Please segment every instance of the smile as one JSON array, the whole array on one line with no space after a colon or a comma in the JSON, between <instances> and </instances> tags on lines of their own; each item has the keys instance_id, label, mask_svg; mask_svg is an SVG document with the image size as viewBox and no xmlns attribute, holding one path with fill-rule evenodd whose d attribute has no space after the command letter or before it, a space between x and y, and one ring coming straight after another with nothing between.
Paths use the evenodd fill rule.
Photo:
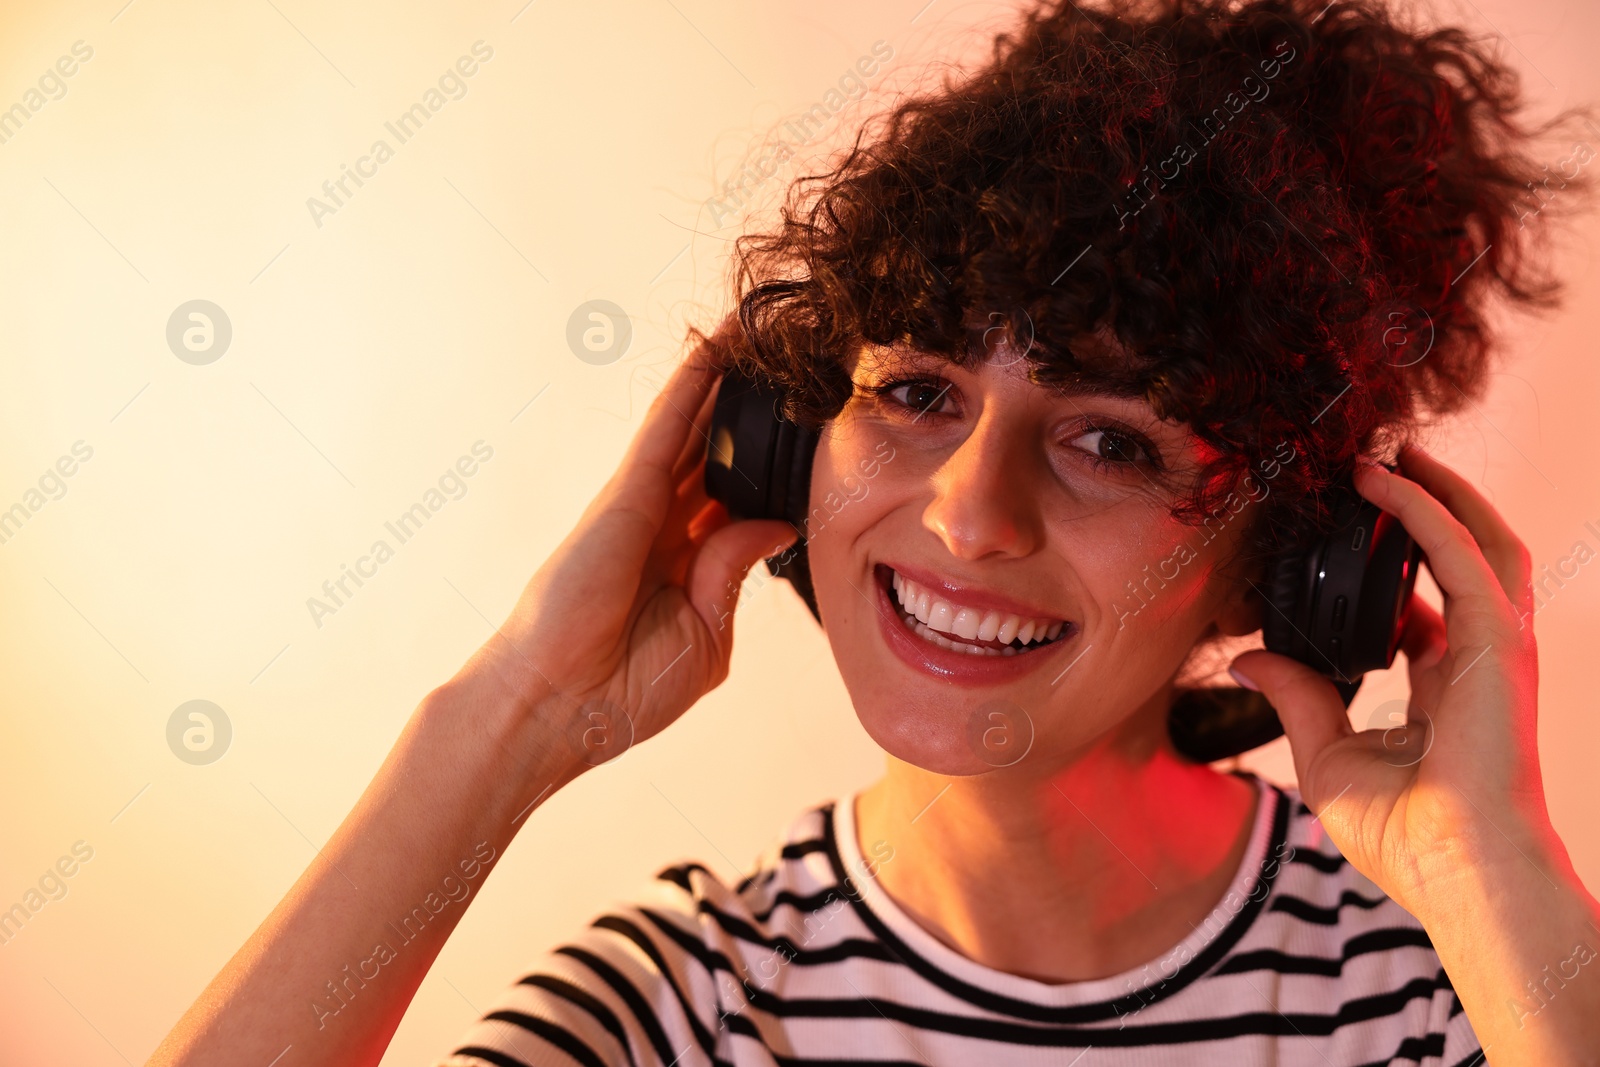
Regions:
<instances>
[{"instance_id":1,"label":"smile","mask_svg":"<svg viewBox=\"0 0 1600 1067\"><path fill-rule=\"evenodd\" d=\"M890 569L891 581L902 622L920 637L943 648L970 654L997 656L1009 656L1032 650L1058 639L1066 624L1064 620L1022 616L1018 614L965 606L942 597L938 593Z\"/></svg>"},{"instance_id":2,"label":"smile","mask_svg":"<svg viewBox=\"0 0 1600 1067\"><path fill-rule=\"evenodd\" d=\"M930 581L917 581L880 562L872 570L880 604L877 613L885 641L898 660L917 671L953 684L979 687L1008 683L1058 658L1049 651L1078 634L1078 627L1071 621L1006 610L1006 603L963 604L962 599L992 601L1002 599L968 590L964 598L935 588Z\"/></svg>"}]
</instances>

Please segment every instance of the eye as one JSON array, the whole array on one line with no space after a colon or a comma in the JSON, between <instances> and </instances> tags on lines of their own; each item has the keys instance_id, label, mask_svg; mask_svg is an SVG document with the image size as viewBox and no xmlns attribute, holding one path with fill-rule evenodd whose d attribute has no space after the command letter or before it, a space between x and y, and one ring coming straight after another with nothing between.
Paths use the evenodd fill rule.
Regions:
<instances>
[{"instance_id":1,"label":"eye","mask_svg":"<svg viewBox=\"0 0 1600 1067\"><path fill-rule=\"evenodd\" d=\"M934 408L949 403L952 384L938 378L917 378L896 380L874 385L863 386L863 391L878 398L886 398L894 406L914 413L910 417L914 420L929 414L949 414ZM904 391L904 399L899 395Z\"/></svg>"},{"instance_id":2,"label":"eye","mask_svg":"<svg viewBox=\"0 0 1600 1067\"><path fill-rule=\"evenodd\" d=\"M1092 464L1098 469L1122 468L1129 469L1139 466L1160 467L1153 447L1139 435L1127 430L1106 426L1093 426L1087 428L1069 443L1090 455Z\"/></svg>"}]
</instances>

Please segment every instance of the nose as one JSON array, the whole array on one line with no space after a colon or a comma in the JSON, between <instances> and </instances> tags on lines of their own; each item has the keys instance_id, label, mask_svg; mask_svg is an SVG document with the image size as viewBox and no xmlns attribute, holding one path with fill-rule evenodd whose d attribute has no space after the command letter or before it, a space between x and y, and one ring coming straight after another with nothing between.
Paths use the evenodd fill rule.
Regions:
<instances>
[{"instance_id":1,"label":"nose","mask_svg":"<svg viewBox=\"0 0 1600 1067\"><path fill-rule=\"evenodd\" d=\"M953 557L975 561L995 555L1023 557L1042 547L1043 527L1034 472L1038 462L1033 441L1015 425L1008 425L999 408L991 405L984 410L974 428L937 469L932 479L934 497L923 513L923 524L940 538Z\"/></svg>"}]
</instances>

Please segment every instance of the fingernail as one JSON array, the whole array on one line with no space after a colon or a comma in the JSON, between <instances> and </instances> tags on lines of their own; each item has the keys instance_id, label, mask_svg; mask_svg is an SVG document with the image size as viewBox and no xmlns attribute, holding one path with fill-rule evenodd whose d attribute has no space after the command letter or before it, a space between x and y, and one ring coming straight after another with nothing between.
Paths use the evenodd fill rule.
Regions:
<instances>
[{"instance_id":1,"label":"fingernail","mask_svg":"<svg viewBox=\"0 0 1600 1067\"><path fill-rule=\"evenodd\" d=\"M1236 668L1230 666L1229 673L1235 680L1240 685L1249 690L1259 692L1260 690L1259 686Z\"/></svg>"}]
</instances>

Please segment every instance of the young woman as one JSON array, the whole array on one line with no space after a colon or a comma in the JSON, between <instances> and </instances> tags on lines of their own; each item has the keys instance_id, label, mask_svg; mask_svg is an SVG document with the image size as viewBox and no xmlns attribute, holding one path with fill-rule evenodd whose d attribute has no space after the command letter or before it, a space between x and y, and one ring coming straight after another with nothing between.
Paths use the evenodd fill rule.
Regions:
<instances>
[{"instance_id":1,"label":"young woman","mask_svg":"<svg viewBox=\"0 0 1600 1067\"><path fill-rule=\"evenodd\" d=\"M1528 265L1528 183L1552 180L1528 156L1513 77L1457 30L1413 31L1367 0L1185 2L1101 14L1046 2L967 80L896 108L883 134L818 181L810 212L787 211L778 233L740 240L741 308L674 373L613 476L489 642L420 705L372 785L312 866L168 1037L152 1064L375 1064L471 893L537 806L592 765L594 724L626 715L638 742L665 728L728 675L737 587L751 566L795 543L798 531L776 520L733 521L704 491L706 434L721 369L734 366L781 389L787 417L821 427L810 497L826 520L806 542L819 615L858 716L887 754L887 774L858 794L800 813L737 885L692 862L665 870L634 906L607 913L520 978L444 1062L465 1067L565 1064L1445 1064L1546 1065L1600 1063L1600 907L1580 883L1545 811L1536 748L1536 665L1528 552L1472 485L1407 442L1425 415L1458 409L1485 379L1484 301L1495 293L1532 305L1553 291ZM1415 601L1402 643L1413 695L1406 728L1356 733L1332 684L1304 665L1258 649L1234 658L1231 673L1283 718L1299 789L1187 761L1172 746L1166 719L1202 652L1260 627L1262 562L1287 540L1327 526L1330 487L1353 473L1356 488L1414 535L1445 598L1443 615Z\"/></svg>"}]
</instances>

